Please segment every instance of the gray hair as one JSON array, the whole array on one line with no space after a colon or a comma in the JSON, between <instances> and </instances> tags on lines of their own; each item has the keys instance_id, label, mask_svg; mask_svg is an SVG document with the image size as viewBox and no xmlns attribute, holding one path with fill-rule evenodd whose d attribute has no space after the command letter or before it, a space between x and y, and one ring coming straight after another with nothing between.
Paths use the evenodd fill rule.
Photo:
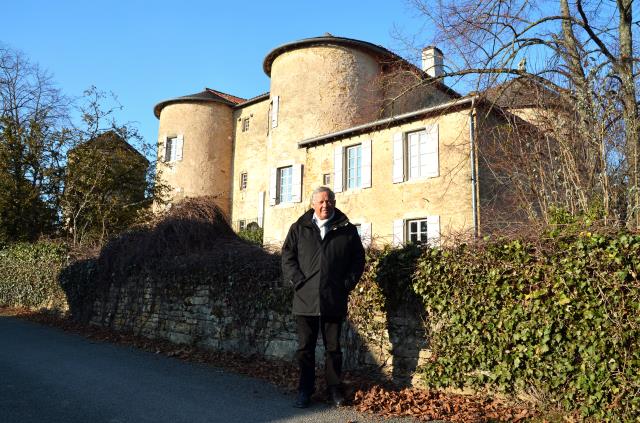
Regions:
<instances>
[{"instance_id":1,"label":"gray hair","mask_svg":"<svg viewBox=\"0 0 640 423\"><path fill-rule=\"evenodd\" d=\"M326 192L328 193L329 197L330 200L335 201L335 193L329 188L325 186L320 186L316 188L315 188L311 195L310 204L312 204L314 196L319 193Z\"/></svg>"}]
</instances>

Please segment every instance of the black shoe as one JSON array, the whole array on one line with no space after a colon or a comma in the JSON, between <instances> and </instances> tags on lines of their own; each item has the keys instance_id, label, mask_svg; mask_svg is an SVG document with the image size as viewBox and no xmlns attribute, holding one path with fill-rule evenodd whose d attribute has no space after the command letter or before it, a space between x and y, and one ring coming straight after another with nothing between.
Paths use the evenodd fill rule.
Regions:
<instances>
[{"instance_id":1,"label":"black shoe","mask_svg":"<svg viewBox=\"0 0 640 423\"><path fill-rule=\"evenodd\" d=\"M309 394L303 392L299 392L293 405L294 407L299 408L308 408L310 404L311 399Z\"/></svg>"},{"instance_id":2,"label":"black shoe","mask_svg":"<svg viewBox=\"0 0 640 423\"><path fill-rule=\"evenodd\" d=\"M344 405L346 401L340 385L331 385L333 386L329 386L329 396L331 401L335 406L339 407Z\"/></svg>"}]
</instances>

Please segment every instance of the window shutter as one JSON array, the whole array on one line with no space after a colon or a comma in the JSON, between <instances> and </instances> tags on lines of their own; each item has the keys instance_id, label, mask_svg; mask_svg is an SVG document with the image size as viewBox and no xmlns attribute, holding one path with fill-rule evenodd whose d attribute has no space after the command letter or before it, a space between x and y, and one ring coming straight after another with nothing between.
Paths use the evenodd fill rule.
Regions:
<instances>
[{"instance_id":1,"label":"window shutter","mask_svg":"<svg viewBox=\"0 0 640 423\"><path fill-rule=\"evenodd\" d=\"M402 246L404 243L404 222L402 219L398 219L393 221L393 241L392 245L395 246Z\"/></svg>"},{"instance_id":2,"label":"window shutter","mask_svg":"<svg viewBox=\"0 0 640 423\"><path fill-rule=\"evenodd\" d=\"M366 248L370 246L372 241L372 225L369 221L369 223L362 223L361 226L361 237L363 246Z\"/></svg>"},{"instance_id":3,"label":"window shutter","mask_svg":"<svg viewBox=\"0 0 640 423\"><path fill-rule=\"evenodd\" d=\"M334 149L334 187L333 191L337 193L343 191L343 148L340 146L336 146Z\"/></svg>"},{"instance_id":4,"label":"window shutter","mask_svg":"<svg viewBox=\"0 0 640 423\"><path fill-rule=\"evenodd\" d=\"M294 164L292 167L292 202L302 202L302 164Z\"/></svg>"},{"instance_id":5,"label":"window shutter","mask_svg":"<svg viewBox=\"0 0 640 423\"><path fill-rule=\"evenodd\" d=\"M393 183L398 183L404 181L404 157L403 134L400 132L394 134L393 143Z\"/></svg>"},{"instance_id":6,"label":"window shutter","mask_svg":"<svg viewBox=\"0 0 640 423\"><path fill-rule=\"evenodd\" d=\"M275 129L278 125L278 121L279 101L279 96L274 96L272 99L271 123L271 127Z\"/></svg>"},{"instance_id":7,"label":"window shutter","mask_svg":"<svg viewBox=\"0 0 640 423\"><path fill-rule=\"evenodd\" d=\"M277 194L277 168L272 168L271 170L270 181L270 188L269 192L270 196L269 204L272 206L276 204Z\"/></svg>"},{"instance_id":8,"label":"window shutter","mask_svg":"<svg viewBox=\"0 0 640 423\"><path fill-rule=\"evenodd\" d=\"M372 140L366 140L362 142L362 182L362 188L370 188L372 185Z\"/></svg>"},{"instance_id":9,"label":"window shutter","mask_svg":"<svg viewBox=\"0 0 640 423\"><path fill-rule=\"evenodd\" d=\"M258 211L257 220L258 226L263 227L264 211L264 205L265 193L264 191L260 191L258 197Z\"/></svg>"},{"instance_id":10,"label":"window shutter","mask_svg":"<svg viewBox=\"0 0 640 423\"><path fill-rule=\"evenodd\" d=\"M427 216L427 239L429 244L435 246L439 245L440 237L440 221L439 216Z\"/></svg>"},{"instance_id":11,"label":"window shutter","mask_svg":"<svg viewBox=\"0 0 640 423\"><path fill-rule=\"evenodd\" d=\"M163 134L162 137L158 137L158 161L166 162L167 160L167 148L168 140L166 134Z\"/></svg>"},{"instance_id":12,"label":"window shutter","mask_svg":"<svg viewBox=\"0 0 640 423\"><path fill-rule=\"evenodd\" d=\"M439 129L438 124L435 124L425 127L427 140L426 145L426 157L427 163L425 176L430 177L435 177L439 176Z\"/></svg>"},{"instance_id":13,"label":"window shutter","mask_svg":"<svg viewBox=\"0 0 640 423\"><path fill-rule=\"evenodd\" d=\"M181 134L177 136L176 141L177 139L176 152L176 160L179 161L183 159L183 135Z\"/></svg>"}]
</instances>

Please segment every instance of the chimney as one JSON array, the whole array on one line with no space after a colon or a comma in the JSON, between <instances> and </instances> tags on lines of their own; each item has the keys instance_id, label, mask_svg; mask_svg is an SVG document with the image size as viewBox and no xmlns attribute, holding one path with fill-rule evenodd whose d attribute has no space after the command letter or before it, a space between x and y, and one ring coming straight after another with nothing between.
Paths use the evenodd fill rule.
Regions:
<instances>
[{"instance_id":1,"label":"chimney","mask_svg":"<svg viewBox=\"0 0 640 423\"><path fill-rule=\"evenodd\" d=\"M422 70L432 77L439 77L444 74L443 63L443 54L441 50L434 46L428 46L422 49Z\"/></svg>"}]
</instances>

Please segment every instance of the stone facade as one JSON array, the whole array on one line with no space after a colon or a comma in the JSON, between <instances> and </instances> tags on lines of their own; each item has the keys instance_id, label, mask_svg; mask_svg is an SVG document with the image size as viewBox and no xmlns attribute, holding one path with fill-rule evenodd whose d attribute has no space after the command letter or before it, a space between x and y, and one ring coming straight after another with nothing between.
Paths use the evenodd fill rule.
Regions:
<instances>
[{"instance_id":1,"label":"stone facade","mask_svg":"<svg viewBox=\"0 0 640 423\"><path fill-rule=\"evenodd\" d=\"M330 36L296 41L274 49L265 59L264 70L271 78L271 91L248 101L214 90L161 102L154 109L160 121L158 159L163 162L168 134L185 134L181 161L159 165L177 200L185 196L217 195L236 228L253 221L263 228L265 243L281 244L291 223L308 208L311 191L322 184L337 190L337 206L359 225L367 237L381 243L403 243L409 238L409 220L429 218L429 238L478 232L480 202L472 200L478 189L477 164L470 161L472 142L470 136L478 105L468 97L464 98L382 47L361 41ZM357 167L363 180L350 187L347 148L360 145L362 149ZM409 177L410 160L426 156L432 154L427 176ZM410 133L429 129L429 147L409 145ZM282 198L284 188L291 190L291 196Z\"/></svg>"}]
</instances>

